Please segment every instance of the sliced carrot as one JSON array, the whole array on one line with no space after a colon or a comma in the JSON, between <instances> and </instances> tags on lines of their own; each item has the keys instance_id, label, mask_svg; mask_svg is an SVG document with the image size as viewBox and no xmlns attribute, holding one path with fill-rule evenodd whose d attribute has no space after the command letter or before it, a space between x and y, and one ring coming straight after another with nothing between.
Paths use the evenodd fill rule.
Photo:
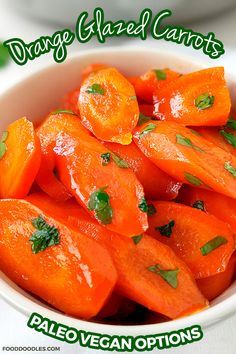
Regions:
<instances>
[{"instance_id":1,"label":"sliced carrot","mask_svg":"<svg viewBox=\"0 0 236 354\"><path fill-rule=\"evenodd\" d=\"M5 133L3 133L0 145L1 149L0 166L1 171L0 178L0 198L20 198L26 196L32 186L40 165L41 154L39 141L34 131L33 124L25 118L21 118L10 124Z\"/></svg>"},{"instance_id":2,"label":"sliced carrot","mask_svg":"<svg viewBox=\"0 0 236 354\"><path fill-rule=\"evenodd\" d=\"M197 279L197 284L200 290L209 301L212 300L224 292L230 285L234 276L236 268L236 254L234 253L229 261L229 262L225 271L210 277L202 279Z\"/></svg>"},{"instance_id":3,"label":"sliced carrot","mask_svg":"<svg viewBox=\"0 0 236 354\"><path fill-rule=\"evenodd\" d=\"M118 161L115 162L113 156L109 155L109 160L106 164L107 154L109 152L106 147L90 135L75 116L68 114L50 115L45 123L41 126L37 132L41 142L42 148L42 162L37 180L40 186L43 176L47 184L47 179L46 175L52 176L54 167L58 171L59 179L82 206L89 210L91 214L110 229L126 236L132 236L141 233L147 229L147 223L146 204L142 186L131 169L124 166Z\"/></svg>"},{"instance_id":4,"label":"sliced carrot","mask_svg":"<svg viewBox=\"0 0 236 354\"><path fill-rule=\"evenodd\" d=\"M89 130L98 138L102 140L117 142L126 145L130 143L132 139L132 131L138 122L139 110L137 101L134 89L127 79L114 68L107 68L109 69L100 70L93 74L83 81L81 88L79 99L79 108L83 125Z\"/></svg>"},{"instance_id":5,"label":"sliced carrot","mask_svg":"<svg viewBox=\"0 0 236 354\"><path fill-rule=\"evenodd\" d=\"M65 96L62 101L62 107L66 110L70 110L79 116L80 114L78 107L78 102L80 91L80 87L78 87L76 88L67 94Z\"/></svg>"},{"instance_id":6,"label":"sliced carrot","mask_svg":"<svg viewBox=\"0 0 236 354\"><path fill-rule=\"evenodd\" d=\"M213 126L224 125L227 121L231 106L229 91L224 78L224 67L216 67L202 70L182 76L175 80L174 80L161 89L156 90L154 94L154 115L160 119L164 119L170 121L175 121L181 124L196 126Z\"/></svg>"},{"instance_id":7,"label":"sliced carrot","mask_svg":"<svg viewBox=\"0 0 236 354\"><path fill-rule=\"evenodd\" d=\"M108 68L108 65L99 63L94 63L96 64L91 64L87 66L83 69L81 74L82 78L82 82L83 81L91 74L95 73L100 70Z\"/></svg>"},{"instance_id":8,"label":"sliced carrot","mask_svg":"<svg viewBox=\"0 0 236 354\"><path fill-rule=\"evenodd\" d=\"M32 203L41 208L45 213L49 213L62 222L94 239L102 245L107 247L111 255L118 273L118 278L116 287L116 291L128 298L139 303L156 312L159 312L171 318L175 318L201 309L207 306L207 302L199 291L191 273L188 268L174 253L169 247L146 235L142 236L139 241L122 236L106 229L90 217L89 214L75 204L73 205L73 200L61 204L57 203L48 197L42 194L33 194L26 198ZM175 289L160 276L146 269L159 263L163 269L170 270L179 270L177 278L179 283Z\"/></svg>"},{"instance_id":9,"label":"sliced carrot","mask_svg":"<svg viewBox=\"0 0 236 354\"><path fill-rule=\"evenodd\" d=\"M113 289L116 282L117 276L113 263L106 249L86 236L71 230L52 218L47 216L38 208L26 201L9 199L0 201L0 215L1 219L0 232L0 269L16 283L23 288L38 296L56 308L70 315L77 316L83 318L90 318L96 315L103 306ZM54 227L58 233L59 240L57 244L53 244L44 250L36 254L32 252L30 239L37 229L31 222L41 216L47 224Z\"/></svg>"},{"instance_id":10,"label":"sliced carrot","mask_svg":"<svg viewBox=\"0 0 236 354\"><path fill-rule=\"evenodd\" d=\"M138 98L150 103L153 103L153 96L155 92L157 92L165 87L173 80L176 80L180 75L180 74L176 72L169 69L165 69L161 70L157 69L155 70L151 70L147 72L143 75L136 79L133 83L135 90L136 93Z\"/></svg>"},{"instance_id":11,"label":"sliced carrot","mask_svg":"<svg viewBox=\"0 0 236 354\"><path fill-rule=\"evenodd\" d=\"M181 203L198 208L202 209L207 213L214 215L219 219L229 224L236 235L236 200L220 194L214 192L188 186L184 186L181 190L178 199Z\"/></svg>"},{"instance_id":12,"label":"sliced carrot","mask_svg":"<svg viewBox=\"0 0 236 354\"><path fill-rule=\"evenodd\" d=\"M174 122L157 122L152 121L146 123L135 130L134 141L146 156L161 169L174 178L182 182L199 187L213 190L231 197L236 198L236 158L195 133L193 131Z\"/></svg>"},{"instance_id":13,"label":"sliced carrot","mask_svg":"<svg viewBox=\"0 0 236 354\"><path fill-rule=\"evenodd\" d=\"M159 200L157 199L170 200L176 198L179 190L182 184L178 182L174 179L169 176L161 170L155 165L139 150L133 142L127 146L123 146L119 144L111 143L103 143L107 148L115 153L121 158L127 162L131 169L132 169L143 186L146 198L149 200Z\"/></svg>"},{"instance_id":14,"label":"sliced carrot","mask_svg":"<svg viewBox=\"0 0 236 354\"><path fill-rule=\"evenodd\" d=\"M200 127L196 129L198 133L207 140L211 142L219 147L235 156L236 156L236 135L236 131L232 131L226 128L222 127L223 128L205 127ZM234 144L233 146L230 142L230 141Z\"/></svg>"},{"instance_id":15,"label":"sliced carrot","mask_svg":"<svg viewBox=\"0 0 236 354\"><path fill-rule=\"evenodd\" d=\"M115 292L113 292L111 296L105 304L97 316L99 318L105 318L113 316L118 312L120 307L121 307L124 297L119 294Z\"/></svg>"},{"instance_id":16,"label":"sliced carrot","mask_svg":"<svg viewBox=\"0 0 236 354\"><path fill-rule=\"evenodd\" d=\"M191 207L171 202L166 202L155 202L154 205L157 211L155 214L149 217L149 226L148 233L157 240L164 243L173 249L174 252L188 265L196 279L205 278L224 271L235 248L235 244L233 235L228 225L215 217L216 216L206 214L201 211ZM210 242L209 246L206 245Z\"/></svg>"}]
</instances>

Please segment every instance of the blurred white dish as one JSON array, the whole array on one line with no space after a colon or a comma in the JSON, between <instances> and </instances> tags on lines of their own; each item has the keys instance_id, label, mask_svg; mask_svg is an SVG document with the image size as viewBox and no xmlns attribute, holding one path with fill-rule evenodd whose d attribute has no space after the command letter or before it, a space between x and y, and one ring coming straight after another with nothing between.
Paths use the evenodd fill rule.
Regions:
<instances>
[{"instance_id":1,"label":"blurred white dish","mask_svg":"<svg viewBox=\"0 0 236 354\"><path fill-rule=\"evenodd\" d=\"M171 18L165 21L170 23L183 22L188 22L197 19L208 17L227 9L231 6L236 5L235 0L196 0L198 1L190 0L149 0L145 1L139 0L127 0L111 1L103 0L102 1L94 0L86 1L70 0L5 0L7 4L8 4L17 11L34 17L43 20L55 22L68 25L74 25L79 14L84 11L88 11L91 16L95 7L100 7L104 9L107 20L130 19L138 19L140 13L144 8L148 8L152 9L154 14L164 9L168 8L172 10L173 14Z\"/></svg>"},{"instance_id":2,"label":"blurred white dish","mask_svg":"<svg viewBox=\"0 0 236 354\"><path fill-rule=\"evenodd\" d=\"M76 55L62 64L51 65L25 79L0 97L0 131L4 130L9 123L22 116L36 122L37 118L45 116L50 110L58 105L62 96L79 84L81 70L89 64L97 62L115 66L127 75L134 76L152 68L161 68L168 67L179 72L186 73L205 67L196 60L184 55L177 55L170 52L141 48L124 48L114 47L105 49L90 50ZM210 308L191 316L172 321L155 324L136 326L119 326L99 324L76 319L58 312L31 296L9 280L5 275L0 272L0 295L8 302L18 310L28 316L32 313L36 312L50 319L85 331L110 334L135 336L165 332L189 327L195 324L201 325L204 329L230 316L236 312L236 281L223 294L213 301ZM231 76L228 84L231 91L234 95L232 98L236 104L236 79Z\"/></svg>"}]
</instances>

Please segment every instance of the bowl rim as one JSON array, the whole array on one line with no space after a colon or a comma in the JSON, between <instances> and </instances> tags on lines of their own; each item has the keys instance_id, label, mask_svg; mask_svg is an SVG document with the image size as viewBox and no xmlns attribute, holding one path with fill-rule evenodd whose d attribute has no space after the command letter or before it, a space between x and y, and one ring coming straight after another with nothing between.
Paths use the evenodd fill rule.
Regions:
<instances>
[{"instance_id":1,"label":"bowl rim","mask_svg":"<svg viewBox=\"0 0 236 354\"><path fill-rule=\"evenodd\" d=\"M79 329L95 333L118 334L127 334L132 336L148 333L158 333L181 329L195 325L199 325L204 328L208 328L220 321L221 319L231 317L236 311L236 293L223 300L219 303L200 312L181 318L155 324L131 325L115 325L92 322L74 318L42 305L36 300L21 289L0 271L0 297L18 311L27 316L35 312L39 313L42 316L70 326L79 327ZM68 56L65 63L68 65L76 59L100 53L104 54L109 53L109 54L122 53L139 53L145 50L148 53L160 54L163 56L167 55L173 59L183 60L189 64L203 68L214 66L215 63L204 62L189 55L177 53L167 49L154 48L139 46L126 47L112 46L112 47L89 49ZM29 81L38 77L43 72L52 69L56 64L48 60L46 63L40 64L38 69L32 73L25 74L25 77L13 85L0 95L0 100L3 100L13 92ZM226 75L231 82L236 82L236 75L228 74L226 70Z\"/></svg>"}]
</instances>

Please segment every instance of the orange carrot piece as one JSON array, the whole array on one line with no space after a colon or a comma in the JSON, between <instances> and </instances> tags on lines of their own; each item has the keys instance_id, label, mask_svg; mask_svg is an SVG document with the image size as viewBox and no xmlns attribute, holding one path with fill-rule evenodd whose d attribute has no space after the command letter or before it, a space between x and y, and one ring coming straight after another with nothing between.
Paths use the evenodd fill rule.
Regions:
<instances>
[{"instance_id":1,"label":"orange carrot piece","mask_svg":"<svg viewBox=\"0 0 236 354\"><path fill-rule=\"evenodd\" d=\"M158 92L163 89L172 81L177 79L180 75L180 74L176 72L169 69L157 70L159 69L155 70L151 70L147 72L143 75L138 78L133 83L137 97L142 100L151 103L153 103L153 96L155 92Z\"/></svg>"},{"instance_id":2,"label":"orange carrot piece","mask_svg":"<svg viewBox=\"0 0 236 354\"><path fill-rule=\"evenodd\" d=\"M21 198L26 196L32 186L40 165L41 154L39 141L34 131L33 124L25 118L22 118L10 124L6 130L7 134L2 136L3 140L1 143L1 152L3 148L5 152L0 159L0 167L1 171L0 178L0 198Z\"/></svg>"},{"instance_id":3,"label":"orange carrot piece","mask_svg":"<svg viewBox=\"0 0 236 354\"><path fill-rule=\"evenodd\" d=\"M78 107L78 102L80 91L80 87L76 88L70 92L66 94L62 101L62 107L66 110L70 110L79 116L80 114Z\"/></svg>"},{"instance_id":4,"label":"orange carrot piece","mask_svg":"<svg viewBox=\"0 0 236 354\"><path fill-rule=\"evenodd\" d=\"M87 66L83 69L81 74L82 80L83 81L91 74L93 74L103 69L107 69L109 66L105 64L97 63L93 64L91 64Z\"/></svg>"},{"instance_id":5,"label":"orange carrot piece","mask_svg":"<svg viewBox=\"0 0 236 354\"><path fill-rule=\"evenodd\" d=\"M148 233L157 240L171 247L176 254L187 264L193 273L195 279L205 278L224 271L235 248L235 241L231 230L228 225L215 217L216 216L206 214L201 211L191 207L171 202L163 202L154 202L157 212L149 218L149 226ZM216 237L224 237L217 247L217 243L213 241ZM209 242L211 242L211 246L203 247Z\"/></svg>"},{"instance_id":6,"label":"orange carrot piece","mask_svg":"<svg viewBox=\"0 0 236 354\"><path fill-rule=\"evenodd\" d=\"M225 124L229 115L231 106L229 91L224 78L224 67L216 67L202 70L182 76L175 80L173 80L166 86L158 90L154 94L154 115L160 119L165 120L178 122L179 124L195 126L217 126Z\"/></svg>"},{"instance_id":7,"label":"orange carrot piece","mask_svg":"<svg viewBox=\"0 0 236 354\"><path fill-rule=\"evenodd\" d=\"M114 152L121 158L128 163L129 167L133 170L136 176L141 183L144 189L145 195L148 200L159 200L157 199L170 200L175 199L182 184L166 174L161 170L154 164L138 149L134 143L129 144L131 145L126 146L114 143L108 143L103 143L109 150Z\"/></svg>"},{"instance_id":8,"label":"orange carrot piece","mask_svg":"<svg viewBox=\"0 0 236 354\"><path fill-rule=\"evenodd\" d=\"M224 292L230 285L234 276L236 268L236 254L234 253L229 261L229 262L225 271L210 277L202 279L197 279L197 284L200 290L209 301L213 300L215 298Z\"/></svg>"},{"instance_id":9,"label":"orange carrot piece","mask_svg":"<svg viewBox=\"0 0 236 354\"><path fill-rule=\"evenodd\" d=\"M93 239L102 245L107 247L111 255L117 271L118 275L116 291L122 295L145 306L153 311L161 313L171 318L175 318L200 310L207 306L207 302L198 289L191 272L182 260L181 261L169 247L146 235L142 236L140 241L136 244L132 239L125 237L106 229L100 225L72 200L59 204L43 194L38 193L27 196L27 200L41 208L45 213L49 213L57 219ZM160 263L163 269L174 270L179 269L178 278L178 285L175 289L159 276L146 268Z\"/></svg>"},{"instance_id":10,"label":"orange carrot piece","mask_svg":"<svg viewBox=\"0 0 236 354\"><path fill-rule=\"evenodd\" d=\"M232 131L228 129L223 128L205 127L200 127L196 129L198 133L207 140L211 142L222 149L235 156L236 156L236 144L234 148L234 146L230 144L225 136L230 133L230 135L233 137L231 138L235 137L235 145L236 143L236 131Z\"/></svg>"},{"instance_id":11,"label":"orange carrot piece","mask_svg":"<svg viewBox=\"0 0 236 354\"><path fill-rule=\"evenodd\" d=\"M200 205L205 212L214 215L219 219L229 224L236 235L236 200L220 194L214 192L192 187L185 185L181 190L177 200L184 204L197 207L200 201Z\"/></svg>"},{"instance_id":12,"label":"orange carrot piece","mask_svg":"<svg viewBox=\"0 0 236 354\"><path fill-rule=\"evenodd\" d=\"M0 232L0 269L15 282L23 288L38 296L53 306L67 314L87 319L93 317L100 311L113 289L117 278L117 274L112 261L106 249L86 236L72 230L50 217L44 215L42 211L28 202L21 200L13 200L9 199L0 201L0 215L1 219ZM59 243L51 246L36 254L32 252L30 240L32 234L36 232L36 228L32 223L32 219L36 219L41 215L48 225L55 227L59 233Z\"/></svg>"},{"instance_id":13,"label":"orange carrot piece","mask_svg":"<svg viewBox=\"0 0 236 354\"><path fill-rule=\"evenodd\" d=\"M141 206L144 196L143 188L133 172L130 168L123 168L110 157L110 161L104 166L104 154L108 153L106 147L89 134L81 124L77 117L69 114L50 115L45 123L40 127L37 133L40 139L42 147L42 162L37 180L40 186L43 177L47 184L47 179L46 175L53 176L53 168L56 168L60 180L69 191L86 210L90 209L90 213L110 229L126 236L132 236L141 233L147 229L147 215ZM105 199L106 209L101 203L100 197Z\"/></svg>"},{"instance_id":14,"label":"orange carrot piece","mask_svg":"<svg viewBox=\"0 0 236 354\"><path fill-rule=\"evenodd\" d=\"M84 126L89 130L98 138L102 140L117 142L126 145L130 143L132 139L132 131L135 127L138 121L139 111L138 105L134 89L127 79L114 68L109 68L98 71L84 80L81 87L78 106L81 114L81 120Z\"/></svg>"},{"instance_id":15,"label":"orange carrot piece","mask_svg":"<svg viewBox=\"0 0 236 354\"><path fill-rule=\"evenodd\" d=\"M160 168L168 174L179 181L202 188L210 189L236 199L236 158L195 133L193 131L174 122L157 122L151 121L135 129L134 141L145 155Z\"/></svg>"}]
</instances>

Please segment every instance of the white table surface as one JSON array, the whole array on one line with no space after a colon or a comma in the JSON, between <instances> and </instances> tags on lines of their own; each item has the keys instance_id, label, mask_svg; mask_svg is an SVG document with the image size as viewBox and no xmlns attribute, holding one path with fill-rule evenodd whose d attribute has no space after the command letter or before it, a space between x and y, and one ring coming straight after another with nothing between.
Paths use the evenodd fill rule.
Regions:
<instances>
[{"instance_id":1,"label":"white table surface","mask_svg":"<svg viewBox=\"0 0 236 354\"><path fill-rule=\"evenodd\" d=\"M27 328L26 323L28 319L7 304L0 297L0 354L4 353L1 347L6 346L60 346L60 353L65 354L86 353L93 353L96 351L82 348L75 345L67 345L44 336ZM229 319L206 331L204 338L201 342L196 343L175 349L161 351L164 353L188 354L196 352L200 354L236 354L236 315ZM195 23L188 26L195 30L205 34L209 31L215 32L216 36L225 43L226 53L221 59L215 61L215 65L224 65L228 71L236 73L236 10L223 15L201 23ZM36 22L27 18L20 17L19 15L8 10L5 6L2 0L0 0L0 39L4 40L13 37L19 37L27 41L32 41L42 35L48 35L54 33L58 27ZM32 72L52 60L51 54L48 54L22 67L12 63L5 69L0 71L0 93L1 93ZM181 52L186 52L202 60L208 61L207 57L198 52L191 49L181 46L160 41L148 40L144 42L130 39L121 41L122 40L109 40L108 45L137 45L167 48ZM94 41L84 45L74 43L69 49L69 54L78 51L101 45L99 45ZM16 351L11 351L11 353L19 353ZM27 353L34 353L30 351ZM51 353L47 351L44 353Z\"/></svg>"}]
</instances>

